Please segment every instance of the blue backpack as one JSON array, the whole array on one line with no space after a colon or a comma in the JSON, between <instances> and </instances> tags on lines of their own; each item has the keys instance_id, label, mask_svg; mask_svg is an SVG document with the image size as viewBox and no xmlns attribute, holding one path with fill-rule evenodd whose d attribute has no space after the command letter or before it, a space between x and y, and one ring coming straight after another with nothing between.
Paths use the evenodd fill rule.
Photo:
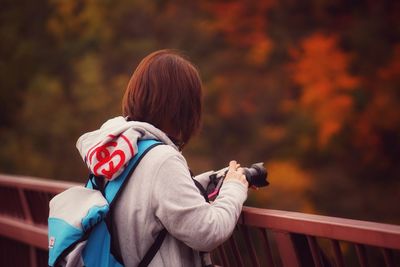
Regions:
<instances>
[{"instance_id":1,"label":"blue backpack","mask_svg":"<svg viewBox=\"0 0 400 267\"><path fill-rule=\"evenodd\" d=\"M122 190L124 186L143 157L150 149L162 143L155 140L140 140L138 143L138 152L130 161L122 173L115 179L110 181L104 186L101 185L101 180L91 175L85 187L81 186L73 187L55 196L50 202L50 209L48 223L49 249L49 256L48 265L52 267L58 266L117 267L122 267L123 265L121 258L113 253L110 231L112 220L110 214L114 204ZM165 229L160 232L155 241L145 256L138 266L147 266L151 261L163 242L167 232Z\"/></svg>"}]
</instances>

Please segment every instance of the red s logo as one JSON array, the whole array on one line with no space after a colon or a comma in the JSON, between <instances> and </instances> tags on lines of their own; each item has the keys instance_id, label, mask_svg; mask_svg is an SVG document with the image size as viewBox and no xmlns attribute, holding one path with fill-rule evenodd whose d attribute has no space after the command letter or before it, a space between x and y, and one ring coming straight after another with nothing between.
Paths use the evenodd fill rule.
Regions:
<instances>
[{"instance_id":1,"label":"red s logo","mask_svg":"<svg viewBox=\"0 0 400 267\"><path fill-rule=\"evenodd\" d=\"M110 155L109 147L116 147L118 143L112 141L98 147L91 152L89 158L90 162L92 162L93 155L96 155L97 162L94 167L93 171L96 176L103 176L108 179L111 179L113 176L120 168L125 162L126 157L123 151L118 149L113 151Z\"/></svg>"}]
</instances>

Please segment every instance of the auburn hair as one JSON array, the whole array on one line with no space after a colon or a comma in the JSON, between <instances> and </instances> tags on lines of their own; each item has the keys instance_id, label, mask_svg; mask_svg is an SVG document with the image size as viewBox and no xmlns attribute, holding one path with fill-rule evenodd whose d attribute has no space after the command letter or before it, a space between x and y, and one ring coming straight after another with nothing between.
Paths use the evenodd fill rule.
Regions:
<instances>
[{"instance_id":1,"label":"auburn hair","mask_svg":"<svg viewBox=\"0 0 400 267\"><path fill-rule=\"evenodd\" d=\"M172 50L159 50L145 57L140 63L134 72L129 82L122 101L122 113L130 120L140 121L149 123L162 130L171 137L182 143L187 143L191 137L199 128L201 119L202 101L202 86L200 77L196 67L176 51Z\"/></svg>"}]
</instances>

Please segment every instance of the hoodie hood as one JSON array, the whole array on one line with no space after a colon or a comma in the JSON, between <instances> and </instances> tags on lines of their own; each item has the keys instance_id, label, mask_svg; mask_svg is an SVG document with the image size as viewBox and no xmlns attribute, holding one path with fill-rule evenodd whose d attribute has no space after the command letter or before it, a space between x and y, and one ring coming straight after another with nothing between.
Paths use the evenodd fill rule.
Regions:
<instances>
[{"instance_id":1,"label":"hoodie hood","mask_svg":"<svg viewBox=\"0 0 400 267\"><path fill-rule=\"evenodd\" d=\"M127 164L137 153L137 142L142 139L155 139L173 147L178 150L174 143L168 138L166 134L149 123L134 121L128 121L121 116L111 119L106 122L97 130L83 134L78 140L76 146L82 158L93 175L104 177L108 180L114 180L124 169Z\"/></svg>"}]
</instances>

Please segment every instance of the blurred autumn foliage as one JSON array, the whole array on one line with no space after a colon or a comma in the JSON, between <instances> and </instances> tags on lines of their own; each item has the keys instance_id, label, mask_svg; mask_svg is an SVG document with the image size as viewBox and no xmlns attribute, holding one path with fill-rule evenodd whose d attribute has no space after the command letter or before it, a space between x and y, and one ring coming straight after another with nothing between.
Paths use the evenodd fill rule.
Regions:
<instances>
[{"instance_id":1,"label":"blurred autumn foliage","mask_svg":"<svg viewBox=\"0 0 400 267\"><path fill-rule=\"evenodd\" d=\"M181 50L199 67L204 83L204 119L202 132L194 138L184 153L195 173L225 166L230 159L236 159L244 165L264 161L269 170L271 186L251 193L247 204L261 207L284 209L385 222L400 223L398 204L400 200L400 106L400 1L333 1L327 0L289 1L233 1L125 0L115 1L1 0L0 19L0 141L0 172L69 180L84 181L87 172L75 148L75 141L81 133L98 128L106 119L120 114L120 101L129 78L141 58L156 49L171 48Z\"/></svg>"}]
</instances>

